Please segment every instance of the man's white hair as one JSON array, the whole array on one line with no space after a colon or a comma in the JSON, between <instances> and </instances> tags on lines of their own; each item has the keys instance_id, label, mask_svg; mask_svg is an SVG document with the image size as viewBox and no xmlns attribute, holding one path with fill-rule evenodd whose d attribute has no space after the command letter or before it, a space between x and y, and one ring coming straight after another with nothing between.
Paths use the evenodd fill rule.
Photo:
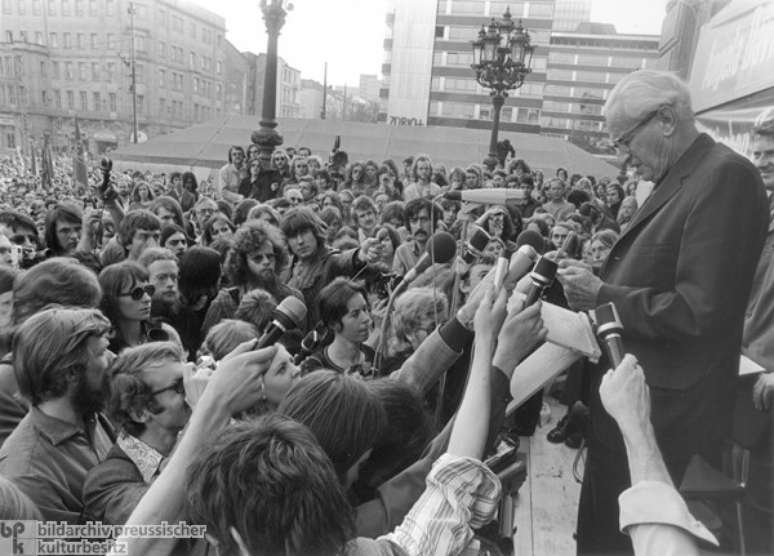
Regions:
<instances>
[{"instance_id":1,"label":"man's white hair","mask_svg":"<svg viewBox=\"0 0 774 556\"><path fill-rule=\"evenodd\" d=\"M680 121L693 121L694 117L688 85L671 72L643 69L628 74L613 88L603 109L603 113L608 120L614 116L631 121L639 120L647 114L663 105L673 106Z\"/></svg>"}]
</instances>

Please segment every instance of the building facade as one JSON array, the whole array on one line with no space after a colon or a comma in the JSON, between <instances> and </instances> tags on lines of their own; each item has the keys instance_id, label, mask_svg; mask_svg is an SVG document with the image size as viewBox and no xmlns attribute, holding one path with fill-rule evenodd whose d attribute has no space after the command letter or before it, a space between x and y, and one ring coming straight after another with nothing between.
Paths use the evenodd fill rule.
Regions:
<instances>
[{"instance_id":1,"label":"building facade","mask_svg":"<svg viewBox=\"0 0 774 556\"><path fill-rule=\"evenodd\" d=\"M232 44L227 40L225 41L224 58L225 83L224 86L224 110L227 115L243 115L248 113L247 93L248 89L249 64L247 58Z\"/></svg>"},{"instance_id":2,"label":"building facade","mask_svg":"<svg viewBox=\"0 0 774 556\"><path fill-rule=\"evenodd\" d=\"M278 57L277 71L276 118L301 118L301 106L300 101L301 79L300 70L293 68L282 58ZM261 115L262 109L267 55L263 53L257 55L249 52L244 52L243 55L246 59L248 64L247 83L247 100L248 114L255 115Z\"/></svg>"},{"instance_id":3,"label":"building facade","mask_svg":"<svg viewBox=\"0 0 774 556\"><path fill-rule=\"evenodd\" d=\"M385 40L384 84L381 93L382 104L380 118L391 125L433 125L480 128L491 127L492 109L489 91L477 83L471 65L473 61L471 41L475 40L482 25L488 24L493 17L500 18L508 8L514 20L521 20L536 47L531 72L520 89L510 92L501 113L501 130L539 132L540 119L554 4L553 0L535 0L524 2L489 0L462 1L458 0L394 0L387 18L387 36Z\"/></svg>"},{"instance_id":4,"label":"building facade","mask_svg":"<svg viewBox=\"0 0 774 556\"><path fill-rule=\"evenodd\" d=\"M576 32L553 32L551 39L541 121L542 133L565 138L592 152L603 152L610 149L605 133L602 109L610 91L623 76L637 69L657 67L659 36L618 34L611 24L581 23Z\"/></svg>"},{"instance_id":5,"label":"building facade","mask_svg":"<svg viewBox=\"0 0 774 556\"><path fill-rule=\"evenodd\" d=\"M592 0L555 0L553 27L554 31L575 31L579 24L591 21L591 14Z\"/></svg>"},{"instance_id":6,"label":"building facade","mask_svg":"<svg viewBox=\"0 0 774 556\"><path fill-rule=\"evenodd\" d=\"M661 37L659 48L660 61L659 68L677 73L684 80L689 79L701 27L725 6L729 4L731 0L670 0L665 7L665 17L662 24Z\"/></svg>"},{"instance_id":7,"label":"building facade","mask_svg":"<svg viewBox=\"0 0 774 556\"><path fill-rule=\"evenodd\" d=\"M0 74L0 123L3 127L0 148L9 146L9 137L23 148L49 134L55 147L67 147L72 132L74 115L79 117L82 131L87 138L99 137L107 143L128 141L132 127L131 58L134 43L138 128L147 136L161 134L224 114L224 88L225 22L222 17L185 0L143 0L134 2L133 33L128 0L0 0L0 59L11 69Z\"/></svg>"},{"instance_id":8,"label":"building facade","mask_svg":"<svg viewBox=\"0 0 774 556\"><path fill-rule=\"evenodd\" d=\"M359 96L366 101L378 102L381 85L377 75L371 75L361 74L359 78Z\"/></svg>"}]
</instances>

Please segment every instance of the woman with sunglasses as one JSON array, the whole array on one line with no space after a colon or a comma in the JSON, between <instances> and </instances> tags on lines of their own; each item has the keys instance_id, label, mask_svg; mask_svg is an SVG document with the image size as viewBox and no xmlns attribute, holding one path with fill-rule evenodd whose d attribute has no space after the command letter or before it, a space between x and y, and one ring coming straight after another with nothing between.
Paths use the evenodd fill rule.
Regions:
<instances>
[{"instance_id":1,"label":"woman with sunglasses","mask_svg":"<svg viewBox=\"0 0 774 556\"><path fill-rule=\"evenodd\" d=\"M116 354L127 347L133 347L153 340L173 338L178 335L167 325L154 326L151 322L151 299L155 289L148 281L149 275L143 267L130 260L106 266L99 275L99 282L103 292L100 308L113 325L114 333L108 348Z\"/></svg>"}]
</instances>

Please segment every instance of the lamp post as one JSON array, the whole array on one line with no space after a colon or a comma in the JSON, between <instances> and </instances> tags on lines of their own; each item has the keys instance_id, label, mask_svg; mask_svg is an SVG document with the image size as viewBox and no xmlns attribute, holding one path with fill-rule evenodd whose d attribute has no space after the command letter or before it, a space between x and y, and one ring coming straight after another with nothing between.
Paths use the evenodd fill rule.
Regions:
<instances>
[{"instance_id":1,"label":"lamp post","mask_svg":"<svg viewBox=\"0 0 774 556\"><path fill-rule=\"evenodd\" d=\"M278 59L277 47L280 31L285 22L285 15L294 7L289 3L285 6L284 0L261 0L260 6L266 26L268 36L262 110L259 130L252 133L251 141L259 146L259 156L265 168L269 167L272 152L275 148L283 143L283 139L276 130L277 125L276 114L277 66Z\"/></svg>"},{"instance_id":2,"label":"lamp post","mask_svg":"<svg viewBox=\"0 0 774 556\"><path fill-rule=\"evenodd\" d=\"M486 162L494 167L497 163L497 142L501 110L509 90L515 90L522 86L526 75L531 72L531 66L534 49L530 42L529 34L522 25L521 20L515 25L507 8L500 22L493 18L489 24L481 28L477 40L472 41L473 57L474 63L470 66L476 72L476 80L481 86L491 89L492 104L494 111L488 158Z\"/></svg>"}]
</instances>

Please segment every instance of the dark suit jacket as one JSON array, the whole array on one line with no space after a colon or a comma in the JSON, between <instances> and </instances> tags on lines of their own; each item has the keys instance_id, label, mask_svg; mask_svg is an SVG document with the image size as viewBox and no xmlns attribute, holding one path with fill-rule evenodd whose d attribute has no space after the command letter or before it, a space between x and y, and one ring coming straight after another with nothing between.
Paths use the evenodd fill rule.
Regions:
<instances>
[{"instance_id":1,"label":"dark suit jacket","mask_svg":"<svg viewBox=\"0 0 774 556\"><path fill-rule=\"evenodd\" d=\"M650 386L672 390L686 390L708 376L732 381L737 373L744 316L753 276L765 237L768 223L768 204L759 173L748 160L702 133L669 171L635 215L631 224L613 247L599 275L605 283L599 292L598 304L614 301L622 319L626 349L638 357Z\"/></svg>"},{"instance_id":2,"label":"dark suit jacket","mask_svg":"<svg viewBox=\"0 0 774 556\"><path fill-rule=\"evenodd\" d=\"M92 468L87 474L83 488L84 520L96 520L107 524L124 525L134 509L150 486L144 482L140 472L134 463L118 445L114 444L104 461Z\"/></svg>"}]
</instances>

